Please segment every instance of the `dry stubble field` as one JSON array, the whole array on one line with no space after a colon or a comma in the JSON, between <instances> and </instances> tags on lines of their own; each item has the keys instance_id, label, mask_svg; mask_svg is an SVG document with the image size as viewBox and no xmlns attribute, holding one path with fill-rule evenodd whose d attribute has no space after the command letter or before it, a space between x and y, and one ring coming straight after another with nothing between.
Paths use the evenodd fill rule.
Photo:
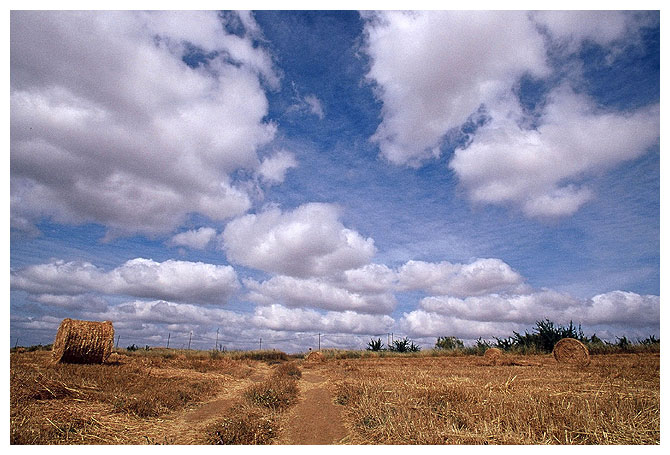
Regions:
<instances>
[{"instance_id":1,"label":"dry stubble field","mask_svg":"<svg viewBox=\"0 0 670 455\"><path fill-rule=\"evenodd\" d=\"M332 356L321 362L263 356L213 356L205 352L163 352L120 356L109 365L51 365L49 351L10 354L10 443L15 444L501 444L660 444L660 354L654 353L595 355L587 368L558 364L550 355L522 356L505 355L495 366L479 356L385 356L367 355L360 358L338 358Z\"/></svg>"}]
</instances>

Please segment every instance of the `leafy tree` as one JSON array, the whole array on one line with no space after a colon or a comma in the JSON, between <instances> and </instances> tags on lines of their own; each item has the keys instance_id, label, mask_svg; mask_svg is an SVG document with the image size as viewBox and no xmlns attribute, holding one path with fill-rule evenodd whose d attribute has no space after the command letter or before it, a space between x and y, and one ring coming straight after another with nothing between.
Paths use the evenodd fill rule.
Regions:
<instances>
[{"instance_id":1,"label":"leafy tree","mask_svg":"<svg viewBox=\"0 0 670 455\"><path fill-rule=\"evenodd\" d=\"M575 327L571 320L568 326L557 325L548 319L537 321L533 333L526 332L522 335L517 332L513 332L513 336L505 340L496 339L498 343L497 347L507 350L516 349L525 351L534 350L542 352L551 352L558 341L563 338L574 338L584 342L588 342L581 329L581 326Z\"/></svg>"},{"instance_id":2,"label":"leafy tree","mask_svg":"<svg viewBox=\"0 0 670 455\"><path fill-rule=\"evenodd\" d=\"M376 339L378 340L371 339L369 343L368 344L367 350L374 351L381 351L382 349L382 342L380 338Z\"/></svg>"},{"instance_id":3,"label":"leafy tree","mask_svg":"<svg viewBox=\"0 0 670 455\"><path fill-rule=\"evenodd\" d=\"M593 344L603 345L604 343L601 339L594 334L587 340L588 343Z\"/></svg>"},{"instance_id":4,"label":"leafy tree","mask_svg":"<svg viewBox=\"0 0 670 455\"><path fill-rule=\"evenodd\" d=\"M446 337L438 337L434 348L448 350L462 349L464 346L464 342L457 338L452 336Z\"/></svg>"},{"instance_id":5,"label":"leafy tree","mask_svg":"<svg viewBox=\"0 0 670 455\"><path fill-rule=\"evenodd\" d=\"M421 348L413 343L414 342L405 337L404 339L394 340L391 346L389 347L391 351L403 353L408 352L418 352Z\"/></svg>"},{"instance_id":6,"label":"leafy tree","mask_svg":"<svg viewBox=\"0 0 670 455\"><path fill-rule=\"evenodd\" d=\"M495 346L496 348L507 351L513 349L511 348L515 346L514 338L510 337L503 339L496 337L494 337L496 341Z\"/></svg>"},{"instance_id":7,"label":"leafy tree","mask_svg":"<svg viewBox=\"0 0 670 455\"><path fill-rule=\"evenodd\" d=\"M641 340L640 339L640 344L648 346L651 345L660 344L660 339L656 338L654 335L650 335L648 338Z\"/></svg>"},{"instance_id":8,"label":"leafy tree","mask_svg":"<svg viewBox=\"0 0 670 455\"><path fill-rule=\"evenodd\" d=\"M631 348L632 344L627 338L628 337L623 336L623 337L617 339L617 341L616 346L625 351L629 350Z\"/></svg>"}]
</instances>

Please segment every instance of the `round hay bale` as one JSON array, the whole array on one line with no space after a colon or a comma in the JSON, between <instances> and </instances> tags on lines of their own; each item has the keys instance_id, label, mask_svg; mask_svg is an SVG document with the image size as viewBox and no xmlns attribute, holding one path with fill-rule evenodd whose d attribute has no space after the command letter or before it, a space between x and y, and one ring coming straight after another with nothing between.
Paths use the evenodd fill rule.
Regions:
<instances>
[{"instance_id":1,"label":"round hay bale","mask_svg":"<svg viewBox=\"0 0 670 455\"><path fill-rule=\"evenodd\" d=\"M573 338L563 338L556 343L553 350L553 355L557 362L582 366L590 365L590 356L587 347L579 341Z\"/></svg>"},{"instance_id":2,"label":"round hay bale","mask_svg":"<svg viewBox=\"0 0 670 455\"><path fill-rule=\"evenodd\" d=\"M325 357L323 353L319 351L311 351L305 358L307 361L312 362L320 362L325 361Z\"/></svg>"},{"instance_id":3,"label":"round hay bale","mask_svg":"<svg viewBox=\"0 0 670 455\"><path fill-rule=\"evenodd\" d=\"M52 358L54 362L67 363L83 363L87 364L96 363L101 364L109 357L112 351L114 339L114 329L111 321L102 322L75 320L67 318L61 322L52 347Z\"/></svg>"},{"instance_id":4,"label":"round hay bale","mask_svg":"<svg viewBox=\"0 0 670 455\"><path fill-rule=\"evenodd\" d=\"M491 363L495 364L496 363L500 360L502 356L502 352L500 349L496 348L489 348L485 351L484 356L484 358Z\"/></svg>"}]
</instances>

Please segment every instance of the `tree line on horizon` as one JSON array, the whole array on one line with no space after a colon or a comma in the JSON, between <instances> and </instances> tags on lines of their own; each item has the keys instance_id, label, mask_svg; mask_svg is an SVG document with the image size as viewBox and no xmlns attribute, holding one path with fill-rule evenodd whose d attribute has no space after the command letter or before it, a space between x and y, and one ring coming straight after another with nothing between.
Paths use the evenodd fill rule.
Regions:
<instances>
[{"instance_id":1,"label":"tree line on horizon","mask_svg":"<svg viewBox=\"0 0 670 455\"><path fill-rule=\"evenodd\" d=\"M579 340L592 352L625 352L637 350L660 350L660 338L651 335L644 339L633 341L625 336L617 337L616 342L609 342L601 339L594 334L589 337L584 335L581 325L575 326L572 321L566 326L555 323L547 318L536 322L530 333L526 330L523 335L513 330L513 335L506 338L493 337L494 341L487 341L480 337L473 346L467 348L462 340L453 336L445 336L437 337L434 349L482 355L488 348L497 348L504 351L522 354L541 354L551 353L556 343L562 338L573 338ZM395 340L389 345L385 347L382 342L381 338L371 339L366 349L370 351L417 352L421 350L413 341L406 337L399 340Z\"/></svg>"}]
</instances>

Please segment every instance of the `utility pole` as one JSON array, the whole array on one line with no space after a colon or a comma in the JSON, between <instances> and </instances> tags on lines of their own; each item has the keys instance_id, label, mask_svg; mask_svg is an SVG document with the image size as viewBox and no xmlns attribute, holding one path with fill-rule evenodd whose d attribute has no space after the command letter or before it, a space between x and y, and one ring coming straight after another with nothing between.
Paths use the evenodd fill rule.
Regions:
<instances>
[{"instance_id":1,"label":"utility pole","mask_svg":"<svg viewBox=\"0 0 670 455\"><path fill-rule=\"evenodd\" d=\"M192 334L192 330L189 335L188 349L190 350L191 342Z\"/></svg>"},{"instance_id":2,"label":"utility pole","mask_svg":"<svg viewBox=\"0 0 670 455\"><path fill-rule=\"evenodd\" d=\"M321 335L319 332L318 337L318 349L320 352L321 347L320 349L320 339Z\"/></svg>"},{"instance_id":3,"label":"utility pole","mask_svg":"<svg viewBox=\"0 0 670 455\"><path fill-rule=\"evenodd\" d=\"M120 338L120 335L117 336L116 348L118 349L119 342Z\"/></svg>"},{"instance_id":4,"label":"utility pole","mask_svg":"<svg viewBox=\"0 0 670 455\"><path fill-rule=\"evenodd\" d=\"M218 348L218 342L219 328L217 328L216 335L216 340L214 348L215 352Z\"/></svg>"},{"instance_id":5,"label":"utility pole","mask_svg":"<svg viewBox=\"0 0 670 455\"><path fill-rule=\"evenodd\" d=\"M172 334L168 333L167 343L166 348L169 348L170 335Z\"/></svg>"},{"instance_id":6,"label":"utility pole","mask_svg":"<svg viewBox=\"0 0 670 455\"><path fill-rule=\"evenodd\" d=\"M259 350L262 350L262 338L259 338Z\"/></svg>"}]
</instances>

